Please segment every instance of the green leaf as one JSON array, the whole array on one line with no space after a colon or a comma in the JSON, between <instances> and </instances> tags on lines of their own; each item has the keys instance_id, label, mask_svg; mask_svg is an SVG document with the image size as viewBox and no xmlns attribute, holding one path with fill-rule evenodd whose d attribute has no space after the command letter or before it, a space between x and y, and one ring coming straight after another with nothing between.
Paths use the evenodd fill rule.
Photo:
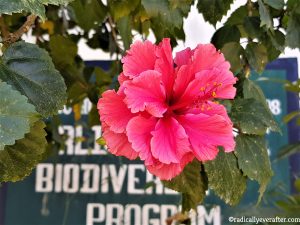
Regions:
<instances>
[{"instance_id":1,"label":"green leaf","mask_svg":"<svg viewBox=\"0 0 300 225\"><path fill-rule=\"evenodd\" d=\"M29 175L34 167L42 160L43 160L46 153L46 148L47 142L45 137L46 133L44 130L45 124L41 121L37 121L31 128L29 133L25 135L25 138L16 141L15 145L10 146L6 146L4 150L0 152L0 182L4 182L13 181L13 182L18 181Z\"/></svg>"},{"instance_id":2,"label":"green leaf","mask_svg":"<svg viewBox=\"0 0 300 225\"><path fill-rule=\"evenodd\" d=\"M300 2L298 1L297 1L293 9L290 13L286 32L287 32L286 37L286 43L288 47L295 48L300 48L300 28Z\"/></svg>"},{"instance_id":3,"label":"green leaf","mask_svg":"<svg viewBox=\"0 0 300 225\"><path fill-rule=\"evenodd\" d=\"M45 117L47 117L57 113L64 105L66 100L66 87L63 79L59 72L55 68L49 55L46 51L33 44L27 43L21 41L13 44L4 52L3 58L3 62L6 66L2 68L0 75L0 79L8 83L23 94L27 96L30 102L35 106L37 111Z\"/></svg>"},{"instance_id":4,"label":"green leaf","mask_svg":"<svg viewBox=\"0 0 300 225\"><path fill-rule=\"evenodd\" d=\"M300 152L300 144L299 142L297 143L287 145L280 149L280 150L277 156L277 159L283 159L288 157L296 153Z\"/></svg>"},{"instance_id":5,"label":"green leaf","mask_svg":"<svg viewBox=\"0 0 300 225\"><path fill-rule=\"evenodd\" d=\"M236 99L233 104L231 110L231 118L234 124L240 129L242 133L247 134L252 134L263 135L266 133L267 127L274 131L279 131L278 125L274 120L272 115L269 110L267 110L263 104L257 100L251 98L249 99Z\"/></svg>"},{"instance_id":6,"label":"green leaf","mask_svg":"<svg viewBox=\"0 0 300 225\"><path fill-rule=\"evenodd\" d=\"M3 150L6 145L13 145L16 140L23 138L25 134L29 132L31 124L35 122L38 118L38 114L35 110L34 106L28 103L28 99L17 91L13 90L11 86L0 80L0 97L1 95L0 102L1 107L0 110L0 151ZM0 74L1 72L1 65L0 63Z\"/></svg>"},{"instance_id":7,"label":"green leaf","mask_svg":"<svg viewBox=\"0 0 300 225\"><path fill-rule=\"evenodd\" d=\"M52 4L55 5L64 5L74 0L1 0L0 3L0 15L3 14L7 14L11 15L13 13L19 13L24 12L31 13L40 17L44 20L46 19L44 5Z\"/></svg>"},{"instance_id":8,"label":"green leaf","mask_svg":"<svg viewBox=\"0 0 300 225\"><path fill-rule=\"evenodd\" d=\"M261 103L262 104L263 104L266 110L269 111L270 115L272 115L272 114L267 103L267 101L261 88L254 82L249 79L246 78L244 81L243 88L243 95L245 99L249 99L251 98L255 99Z\"/></svg>"},{"instance_id":9,"label":"green leaf","mask_svg":"<svg viewBox=\"0 0 300 225\"><path fill-rule=\"evenodd\" d=\"M266 188L273 175L269 158L264 137L259 136L255 135L244 135L242 134L237 136L236 141L236 147L235 152L238 158L238 162L239 168L243 171L244 175L248 176L252 180L256 180L260 185L259 191L260 193L259 197L258 202L259 203Z\"/></svg>"},{"instance_id":10,"label":"green leaf","mask_svg":"<svg viewBox=\"0 0 300 225\"><path fill-rule=\"evenodd\" d=\"M272 118L272 122L269 123L270 127L271 125L271 130L279 132L281 132L280 128L275 120L274 121L273 115L267 103L267 101L261 88L254 82L248 79L246 79L244 80L243 89L243 94L245 99L250 99L252 98L258 101L264 106L265 110L265 114L268 114L268 118Z\"/></svg>"},{"instance_id":11,"label":"green leaf","mask_svg":"<svg viewBox=\"0 0 300 225\"><path fill-rule=\"evenodd\" d=\"M171 9L170 10L169 4L167 0L142 0L142 3L149 17L152 18L156 19L162 24L165 26L164 29L168 29L173 31L174 27L180 29L183 24L183 17L182 12L179 8Z\"/></svg>"},{"instance_id":12,"label":"green leaf","mask_svg":"<svg viewBox=\"0 0 300 225\"><path fill-rule=\"evenodd\" d=\"M263 0L258 0L259 8L259 12L261 21L260 25L261 27L265 25L266 25L266 28L269 29L273 27L273 23L268 7L261 1Z\"/></svg>"},{"instance_id":13,"label":"green leaf","mask_svg":"<svg viewBox=\"0 0 300 225\"><path fill-rule=\"evenodd\" d=\"M262 73L268 61L268 57L267 50L265 46L261 44L252 42L253 43L248 43L248 44L245 51L246 55L247 58L250 64L257 72Z\"/></svg>"},{"instance_id":14,"label":"green leaf","mask_svg":"<svg viewBox=\"0 0 300 225\"><path fill-rule=\"evenodd\" d=\"M115 0L108 0L108 7L112 16L115 21L117 21L122 18L122 17L127 16L136 9L140 2L139 0L125 0L121 1Z\"/></svg>"},{"instance_id":15,"label":"green leaf","mask_svg":"<svg viewBox=\"0 0 300 225\"><path fill-rule=\"evenodd\" d=\"M75 15L75 19L77 23L80 27L86 31L88 31L93 28L95 28L101 24L105 17L107 13L107 8L103 5L101 1L95 0L88 0L90 1L82 0L77 0L70 4L72 8Z\"/></svg>"},{"instance_id":16,"label":"green leaf","mask_svg":"<svg viewBox=\"0 0 300 225\"><path fill-rule=\"evenodd\" d=\"M228 204L235 205L241 200L242 196L246 189L246 177L244 177L240 169L238 168L237 159L233 153L226 153L221 150L215 160L209 161L204 164L205 170L207 174L208 180L208 187L213 190L216 194Z\"/></svg>"},{"instance_id":17,"label":"green leaf","mask_svg":"<svg viewBox=\"0 0 300 225\"><path fill-rule=\"evenodd\" d=\"M264 0L265 4L267 4L275 9L279 10L283 9L284 5L284 0Z\"/></svg>"},{"instance_id":18,"label":"green leaf","mask_svg":"<svg viewBox=\"0 0 300 225\"><path fill-rule=\"evenodd\" d=\"M211 41L215 46L217 49L221 49L226 43L231 42L235 42L239 43L240 39L240 34L239 30L236 26L226 25L222 27L215 32L211 40Z\"/></svg>"},{"instance_id":19,"label":"green leaf","mask_svg":"<svg viewBox=\"0 0 300 225\"><path fill-rule=\"evenodd\" d=\"M72 65L74 63L74 59L77 55L78 48L76 43L75 43L66 37L59 35L54 35L50 37L49 46L52 58L55 64L58 66Z\"/></svg>"},{"instance_id":20,"label":"green leaf","mask_svg":"<svg viewBox=\"0 0 300 225\"><path fill-rule=\"evenodd\" d=\"M247 34L247 36L253 39L257 38L260 39L264 33L263 29L261 29L260 24L260 18L257 16L253 16L249 17L245 17L244 19L244 22L243 26Z\"/></svg>"},{"instance_id":21,"label":"green leaf","mask_svg":"<svg viewBox=\"0 0 300 225\"><path fill-rule=\"evenodd\" d=\"M224 55L227 61L228 59L229 63L230 61L231 69L234 73L239 71L241 70L243 65L241 59L241 55L244 54L244 50L240 44L236 42L228 42L230 43L226 43L222 48L221 51Z\"/></svg>"},{"instance_id":22,"label":"green leaf","mask_svg":"<svg viewBox=\"0 0 300 225\"><path fill-rule=\"evenodd\" d=\"M210 23L215 26L217 22L221 20L223 16L227 14L227 12L230 8L230 6L233 1L234 0L199 0L197 6L199 12L203 14L204 19Z\"/></svg>"},{"instance_id":23,"label":"green leaf","mask_svg":"<svg viewBox=\"0 0 300 225\"><path fill-rule=\"evenodd\" d=\"M205 196L205 192L207 189L207 181L205 176L203 172L201 172L201 165L199 161L195 160L193 162L188 164L185 168L181 174L169 181L162 181L165 186L176 191L183 193L183 197L182 202L183 211L188 211L192 208L195 209L198 204L202 202Z\"/></svg>"},{"instance_id":24,"label":"green leaf","mask_svg":"<svg viewBox=\"0 0 300 225\"><path fill-rule=\"evenodd\" d=\"M132 41L132 35L131 30L132 32L132 26L131 21L132 21L131 17L127 16L125 16L120 19L119 19L117 23L117 27L119 31L119 33L123 41L124 46L125 50L129 49L130 45Z\"/></svg>"}]
</instances>

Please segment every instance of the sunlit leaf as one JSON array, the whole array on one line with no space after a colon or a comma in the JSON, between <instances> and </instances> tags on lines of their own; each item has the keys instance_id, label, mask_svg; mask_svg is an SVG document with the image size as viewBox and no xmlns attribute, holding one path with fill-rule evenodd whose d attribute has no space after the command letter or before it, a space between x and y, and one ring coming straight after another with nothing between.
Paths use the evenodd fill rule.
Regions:
<instances>
[{"instance_id":1,"label":"sunlit leaf","mask_svg":"<svg viewBox=\"0 0 300 225\"><path fill-rule=\"evenodd\" d=\"M63 79L59 72L55 68L49 55L45 50L40 48L36 45L21 41L13 44L4 52L3 59L5 66L0 74L0 79L8 83L23 94L28 97L30 103L31 103L35 106L37 111L45 117L47 117L57 113L64 105L66 100L66 87Z\"/></svg>"},{"instance_id":2,"label":"sunlit leaf","mask_svg":"<svg viewBox=\"0 0 300 225\"><path fill-rule=\"evenodd\" d=\"M228 204L235 205L241 200L242 196L246 189L246 178L238 167L237 163L237 159L233 153L225 153L224 151L220 151L215 159L211 161L206 162L204 165L208 178L208 187L213 190L216 194Z\"/></svg>"},{"instance_id":3,"label":"sunlit leaf","mask_svg":"<svg viewBox=\"0 0 300 225\"><path fill-rule=\"evenodd\" d=\"M4 82L0 82L0 106L1 104L0 111L0 151L3 150L6 145L14 145L15 141L24 137L24 135L30 131L30 127L38 118L38 114L35 110L34 106L32 104L28 103L28 99L17 91L12 89L12 87ZM1 63L0 65L0 74L3 73Z\"/></svg>"}]
</instances>

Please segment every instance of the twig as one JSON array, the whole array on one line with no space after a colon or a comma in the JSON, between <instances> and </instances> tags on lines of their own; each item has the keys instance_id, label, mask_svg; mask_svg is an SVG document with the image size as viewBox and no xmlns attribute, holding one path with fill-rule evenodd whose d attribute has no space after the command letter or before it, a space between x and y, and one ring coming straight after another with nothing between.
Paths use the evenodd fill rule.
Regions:
<instances>
[{"instance_id":1,"label":"twig","mask_svg":"<svg viewBox=\"0 0 300 225\"><path fill-rule=\"evenodd\" d=\"M0 16L0 24L1 34L3 38L4 39L8 37L9 36L9 32L5 23L3 17Z\"/></svg>"},{"instance_id":2,"label":"twig","mask_svg":"<svg viewBox=\"0 0 300 225\"><path fill-rule=\"evenodd\" d=\"M18 30L13 33L8 33L7 37L4 37L3 42L6 45L12 44L13 43L20 39L23 34L28 32L31 27L34 23L37 17L38 16L33 15L29 15L31 16L28 16L26 21Z\"/></svg>"},{"instance_id":3,"label":"twig","mask_svg":"<svg viewBox=\"0 0 300 225\"><path fill-rule=\"evenodd\" d=\"M119 45L116 31L114 25L114 23L111 17L112 16L108 16L108 22L111 29L112 36L117 48L119 52L119 53L123 54L124 52L124 51ZM118 56L118 51L117 54Z\"/></svg>"}]
</instances>

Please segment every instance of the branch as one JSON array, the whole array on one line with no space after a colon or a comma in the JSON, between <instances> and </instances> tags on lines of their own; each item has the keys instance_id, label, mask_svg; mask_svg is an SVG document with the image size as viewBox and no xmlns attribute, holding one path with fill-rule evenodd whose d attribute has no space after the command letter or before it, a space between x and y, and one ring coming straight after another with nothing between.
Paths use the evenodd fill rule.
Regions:
<instances>
[{"instance_id":1,"label":"branch","mask_svg":"<svg viewBox=\"0 0 300 225\"><path fill-rule=\"evenodd\" d=\"M38 16L33 15L29 15L31 16L28 16L26 21L18 30L13 33L8 33L7 37L4 38L3 41L4 44L7 45L11 44L19 40L23 34L28 32L31 27L34 23L37 17ZM1 26L2 28L2 25Z\"/></svg>"},{"instance_id":2,"label":"branch","mask_svg":"<svg viewBox=\"0 0 300 225\"><path fill-rule=\"evenodd\" d=\"M8 34L10 34L4 21L3 17L0 16L0 26L1 34L4 40L5 39L10 35Z\"/></svg>"},{"instance_id":3,"label":"branch","mask_svg":"<svg viewBox=\"0 0 300 225\"><path fill-rule=\"evenodd\" d=\"M124 50L120 47L118 41L117 34L115 29L113 20L109 14L108 18L108 22L111 29L112 36L115 43L118 51L123 55L124 54ZM117 53L118 55L118 52Z\"/></svg>"}]
</instances>

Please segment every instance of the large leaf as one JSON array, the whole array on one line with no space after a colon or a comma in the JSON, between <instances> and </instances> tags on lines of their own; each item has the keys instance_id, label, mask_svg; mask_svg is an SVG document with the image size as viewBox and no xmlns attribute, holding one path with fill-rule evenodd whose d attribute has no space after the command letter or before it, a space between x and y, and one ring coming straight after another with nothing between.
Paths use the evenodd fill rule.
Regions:
<instances>
[{"instance_id":1,"label":"large leaf","mask_svg":"<svg viewBox=\"0 0 300 225\"><path fill-rule=\"evenodd\" d=\"M284 6L284 0L264 0L264 2L275 9L281 10Z\"/></svg>"},{"instance_id":2,"label":"large leaf","mask_svg":"<svg viewBox=\"0 0 300 225\"><path fill-rule=\"evenodd\" d=\"M294 7L289 16L287 29L286 40L287 45L292 48L300 48L300 28L299 30L300 24L300 2L298 1L294 1Z\"/></svg>"},{"instance_id":3,"label":"large leaf","mask_svg":"<svg viewBox=\"0 0 300 225\"><path fill-rule=\"evenodd\" d=\"M269 29L273 26L273 23L268 6L265 5L262 0L258 0L259 8L259 12L261 21L260 26L262 26L266 25L266 28Z\"/></svg>"},{"instance_id":4,"label":"large leaf","mask_svg":"<svg viewBox=\"0 0 300 225\"><path fill-rule=\"evenodd\" d=\"M240 44L236 42L228 42L230 43L226 43L222 48L221 51L224 55L227 61L228 59L229 63L230 61L231 69L234 73L239 71L241 70L243 65L242 66L241 55L245 54L244 53L244 50Z\"/></svg>"},{"instance_id":5,"label":"large leaf","mask_svg":"<svg viewBox=\"0 0 300 225\"><path fill-rule=\"evenodd\" d=\"M31 124L35 122L38 118L38 114L35 110L34 106L28 103L28 99L17 91L12 89L12 87L4 82L0 82L0 106L1 104L0 111L0 150L3 150L6 145L13 145L16 140L23 138L25 134L29 132ZM0 63L0 75L2 72Z\"/></svg>"},{"instance_id":6,"label":"large leaf","mask_svg":"<svg viewBox=\"0 0 300 225\"><path fill-rule=\"evenodd\" d=\"M254 82L246 78L244 81L243 88L243 94L245 99L250 99L252 98L260 102L264 107L266 112L265 111L266 116L268 114L267 118L273 118L271 119L273 120L269 121L268 126L270 126L271 130L279 132L281 132L281 130L276 121L274 120L273 115L268 104L267 105L267 101L261 88Z\"/></svg>"},{"instance_id":7,"label":"large leaf","mask_svg":"<svg viewBox=\"0 0 300 225\"><path fill-rule=\"evenodd\" d=\"M169 188L182 193L182 203L183 211L188 211L192 208L195 209L198 204L202 202L205 196L205 192L207 189L207 181L203 171L201 173L201 165L198 160L194 160L193 162L187 165L182 173L174 178L170 181L163 181L164 185Z\"/></svg>"},{"instance_id":8,"label":"large leaf","mask_svg":"<svg viewBox=\"0 0 300 225\"><path fill-rule=\"evenodd\" d=\"M215 160L209 161L204 164L205 170L207 174L208 180L208 187L213 190L216 194L228 204L233 205L237 204L240 201L243 194L246 189L246 177L242 173L240 169L238 168L237 159L233 153L226 153L221 150Z\"/></svg>"},{"instance_id":9,"label":"large leaf","mask_svg":"<svg viewBox=\"0 0 300 225\"><path fill-rule=\"evenodd\" d=\"M3 72L0 74L0 78L8 83L23 94L27 96L30 102L35 106L37 111L45 117L47 117L57 113L59 109L61 109L65 103L66 99L66 87L63 79L59 72L55 68L50 57L47 52L36 45L21 41L13 44L4 52L3 58L3 62L6 66L3 68Z\"/></svg>"},{"instance_id":10,"label":"large leaf","mask_svg":"<svg viewBox=\"0 0 300 225\"><path fill-rule=\"evenodd\" d=\"M102 23L107 12L107 8L103 5L101 1L93 0L88 1L82 0L77 0L70 4L75 14L75 19L79 26L83 29L87 31L98 26Z\"/></svg>"},{"instance_id":11,"label":"large leaf","mask_svg":"<svg viewBox=\"0 0 300 225\"><path fill-rule=\"evenodd\" d=\"M29 175L34 167L43 159L46 152L46 148L47 142L45 137L46 133L43 128L46 126L42 121L37 121L30 130L30 133L26 134L24 138L17 141L15 145L11 146L6 146L4 150L0 152L0 182L15 181L20 180Z\"/></svg>"},{"instance_id":12,"label":"large leaf","mask_svg":"<svg viewBox=\"0 0 300 225\"><path fill-rule=\"evenodd\" d=\"M197 6L199 12L203 14L204 19L215 26L217 22L221 20L223 16L227 14L227 12L230 8L230 6L233 1L234 0L199 0Z\"/></svg>"},{"instance_id":13,"label":"large leaf","mask_svg":"<svg viewBox=\"0 0 300 225\"><path fill-rule=\"evenodd\" d=\"M241 132L247 134L252 134L263 135L266 133L267 127L274 131L279 131L278 125L274 120L272 115L269 110L267 110L264 104L253 98L247 99L237 99L235 100L231 110L231 118L235 125L239 128Z\"/></svg>"},{"instance_id":14,"label":"large leaf","mask_svg":"<svg viewBox=\"0 0 300 225\"><path fill-rule=\"evenodd\" d=\"M261 44L252 42L254 43L249 43L246 48L246 55L248 60L250 64L256 71L260 73L263 72L264 68L268 61L268 57L267 50L265 46Z\"/></svg>"},{"instance_id":15,"label":"large leaf","mask_svg":"<svg viewBox=\"0 0 300 225\"><path fill-rule=\"evenodd\" d=\"M125 50L129 49L130 45L132 41L132 18L128 16L123 16L117 23L117 27L119 31L121 38L122 38Z\"/></svg>"},{"instance_id":16,"label":"large leaf","mask_svg":"<svg viewBox=\"0 0 300 225\"><path fill-rule=\"evenodd\" d=\"M226 43L231 42L235 42L239 43L240 39L240 33L239 29L236 26L226 25L222 27L215 32L211 40L211 41L215 46L217 49L221 49Z\"/></svg>"},{"instance_id":17,"label":"large leaf","mask_svg":"<svg viewBox=\"0 0 300 225\"><path fill-rule=\"evenodd\" d=\"M13 13L19 13L24 12L31 13L40 17L44 20L46 19L44 5L52 4L57 5L64 5L74 0L1 0L0 3L0 15L3 14L7 14L11 15Z\"/></svg>"},{"instance_id":18,"label":"large leaf","mask_svg":"<svg viewBox=\"0 0 300 225\"><path fill-rule=\"evenodd\" d=\"M140 3L140 1L138 0L124 0L122 1L108 0L108 7L112 16L113 16L114 20L117 21L122 18L122 17L127 16L133 11L135 10ZM156 2L155 0L154 2ZM157 10L159 10L158 8Z\"/></svg>"},{"instance_id":19,"label":"large leaf","mask_svg":"<svg viewBox=\"0 0 300 225\"><path fill-rule=\"evenodd\" d=\"M259 190L260 194L258 202L259 202L262 196L266 189L268 183L273 175L269 158L264 137L255 135L244 135L242 134L237 136L236 141L236 147L235 152L238 158L238 162L239 168L243 171L244 175L247 175L250 179L255 180L261 185Z\"/></svg>"},{"instance_id":20,"label":"large leaf","mask_svg":"<svg viewBox=\"0 0 300 225\"><path fill-rule=\"evenodd\" d=\"M50 39L49 46L51 53L52 58L54 63L59 66L73 65L78 49L77 44L72 41L66 37L59 35L52 35Z\"/></svg>"}]
</instances>

